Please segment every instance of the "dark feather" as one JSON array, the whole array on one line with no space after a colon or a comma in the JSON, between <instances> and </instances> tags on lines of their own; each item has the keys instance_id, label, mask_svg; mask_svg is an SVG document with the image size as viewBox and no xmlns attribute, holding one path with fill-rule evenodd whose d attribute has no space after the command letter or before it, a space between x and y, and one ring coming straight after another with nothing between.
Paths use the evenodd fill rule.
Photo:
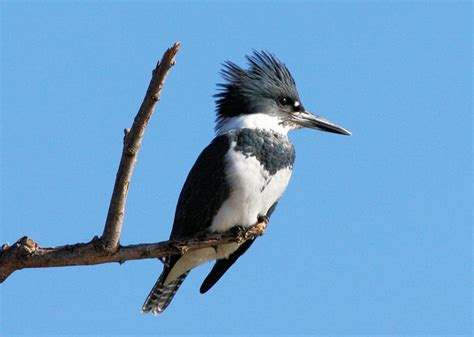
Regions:
<instances>
[{"instance_id":1,"label":"dark feather","mask_svg":"<svg viewBox=\"0 0 474 337\"><path fill-rule=\"evenodd\" d=\"M202 152L189 173L180 195L176 210L174 223L170 238L177 239L190 236L210 226L213 218L221 205L228 196L230 191L224 177L224 157L229 148L230 142L229 138L224 135L215 138ZM152 311L155 315L163 312L169 304L188 273L182 275L165 286L164 281L182 255L173 255L166 258L164 269L147 298L142 308L143 312Z\"/></svg>"},{"instance_id":2,"label":"dark feather","mask_svg":"<svg viewBox=\"0 0 474 337\"><path fill-rule=\"evenodd\" d=\"M241 244L239 248L226 259L217 260L212 269L206 278L203 282L200 288L200 292L203 294L207 292L212 286L214 286L225 273L237 260L240 256L244 254L253 243L255 239L250 239ZM268 219L274 211L276 207L278 202L275 202L270 208L266 215Z\"/></svg>"},{"instance_id":3,"label":"dark feather","mask_svg":"<svg viewBox=\"0 0 474 337\"><path fill-rule=\"evenodd\" d=\"M189 173L180 195L176 209L174 223L170 239L177 239L190 236L202 230L211 226L213 218L222 204L228 197L230 193L230 189L226 181L224 173L224 159L230 145L230 141L227 135L222 135L215 138L202 152Z\"/></svg>"},{"instance_id":4,"label":"dark feather","mask_svg":"<svg viewBox=\"0 0 474 337\"><path fill-rule=\"evenodd\" d=\"M145 313L152 311L156 315L162 313L167 307L172 300L174 296L189 272L185 273L165 286L164 283L169 273L174 265L181 256L175 255L168 258L169 260L169 264L165 265L164 269L162 273L156 282L154 286L147 297L142 307L142 312Z\"/></svg>"},{"instance_id":5,"label":"dark feather","mask_svg":"<svg viewBox=\"0 0 474 337\"><path fill-rule=\"evenodd\" d=\"M254 51L252 55L246 55L250 68L244 69L232 62L226 62L221 73L226 83L217 84L220 92L215 95L216 101L217 122L216 131L220 128L224 118L233 117L243 114L251 114L261 112L265 108L270 106L278 100L280 96L288 97L295 101L299 101L299 97L293 77L287 67L271 53L264 51Z\"/></svg>"},{"instance_id":6,"label":"dark feather","mask_svg":"<svg viewBox=\"0 0 474 337\"><path fill-rule=\"evenodd\" d=\"M223 259L217 260L212 269L208 275L203 282L200 288L200 292L203 294L207 292L224 274L237 260L242 254L244 254L254 241L256 239L250 239L241 244L238 249L227 258Z\"/></svg>"}]
</instances>

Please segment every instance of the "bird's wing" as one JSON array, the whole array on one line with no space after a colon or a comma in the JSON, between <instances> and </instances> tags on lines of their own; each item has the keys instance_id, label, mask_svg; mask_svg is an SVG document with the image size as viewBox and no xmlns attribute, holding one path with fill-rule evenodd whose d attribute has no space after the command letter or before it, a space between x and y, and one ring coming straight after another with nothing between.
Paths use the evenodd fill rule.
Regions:
<instances>
[{"instance_id":1,"label":"bird's wing","mask_svg":"<svg viewBox=\"0 0 474 337\"><path fill-rule=\"evenodd\" d=\"M171 234L171 239L177 239L190 236L211 226L213 218L224 201L229 197L230 189L226 182L224 170L224 158L230 146L230 140L225 134L215 138L201 153L189 173L182 190L177 205L173 227Z\"/></svg>"},{"instance_id":2,"label":"bird's wing","mask_svg":"<svg viewBox=\"0 0 474 337\"><path fill-rule=\"evenodd\" d=\"M239 257L245 253L255 240L255 239L250 239L241 244L238 249L227 258L217 260L212 269L201 285L200 290L202 294L206 293L210 288L215 285L228 269L236 262ZM266 215L268 219L274 211L278 203L278 201L271 206Z\"/></svg>"},{"instance_id":3,"label":"bird's wing","mask_svg":"<svg viewBox=\"0 0 474 337\"><path fill-rule=\"evenodd\" d=\"M203 282L200 288L200 292L203 294L209 290L224 274L237 260L241 255L245 253L247 249L251 246L255 239L249 239L240 245L238 249L227 258L217 260L212 269L208 275Z\"/></svg>"}]
</instances>

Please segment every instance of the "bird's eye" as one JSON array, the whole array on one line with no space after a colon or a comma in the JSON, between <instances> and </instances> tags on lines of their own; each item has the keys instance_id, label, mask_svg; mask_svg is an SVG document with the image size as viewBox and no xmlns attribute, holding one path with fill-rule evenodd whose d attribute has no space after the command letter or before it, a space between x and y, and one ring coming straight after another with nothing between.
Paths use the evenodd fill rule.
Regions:
<instances>
[{"instance_id":1,"label":"bird's eye","mask_svg":"<svg viewBox=\"0 0 474 337\"><path fill-rule=\"evenodd\" d=\"M279 99L279 103L284 106L288 105L292 103L292 100L290 98L286 97L282 97L280 98Z\"/></svg>"}]
</instances>

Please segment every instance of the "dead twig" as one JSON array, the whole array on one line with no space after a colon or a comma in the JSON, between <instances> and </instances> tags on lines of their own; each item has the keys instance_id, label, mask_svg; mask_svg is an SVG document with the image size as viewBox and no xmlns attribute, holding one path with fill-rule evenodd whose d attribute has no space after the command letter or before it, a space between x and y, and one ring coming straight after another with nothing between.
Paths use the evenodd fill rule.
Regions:
<instances>
[{"instance_id":1,"label":"dead twig","mask_svg":"<svg viewBox=\"0 0 474 337\"><path fill-rule=\"evenodd\" d=\"M130 129L125 130L123 150L116 178L103 233L100 239L104 250L110 253L115 251L119 248L119 243L125 211L125 205L131 178L147 124L152 115L156 105L159 100L164 83L171 68L175 63L175 56L179 50L180 43L176 42L173 46L166 51L154 70L153 69L152 77L143 101Z\"/></svg>"},{"instance_id":2,"label":"dead twig","mask_svg":"<svg viewBox=\"0 0 474 337\"><path fill-rule=\"evenodd\" d=\"M203 232L191 238L178 241L169 240L165 242L119 246L115 252L111 253L103 249L99 237L94 237L90 242L56 247L40 247L36 242L25 236L11 246L3 245L0 255L0 283L15 271L26 268L37 268L56 267L100 264L114 262L122 263L129 260L138 260L152 258L160 258L174 254L183 254L188 251L201 248L210 247L232 242L241 242L264 234L268 222L262 221L247 229L235 228L223 233L215 233Z\"/></svg>"},{"instance_id":3,"label":"dead twig","mask_svg":"<svg viewBox=\"0 0 474 337\"><path fill-rule=\"evenodd\" d=\"M90 242L54 247L41 247L34 241L25 236L11 246L4 244L0 251L0 283L7 279L14 271L26 268L39 268L86 265L91 265L114 262L122 263L129 260L135 260L151 258L162 258L168 255L177 254L183 254L190 250L215 246L226 243L239 242L262 235L267 225L266 218L248 229L235 228L223 233L213 233L203 232L191 238L178 241L167 241L163 242L122 246L119 244L128 189L133 171L144 134L145 129L159 99L166 78L171 68L175 63L175 57L180 45L177 41L172 47L167 50L153 72L152 77L143 101L131 128L124 130L124 145L103 233L101 237L94 237Z\"/></svg>"}]
</instances>

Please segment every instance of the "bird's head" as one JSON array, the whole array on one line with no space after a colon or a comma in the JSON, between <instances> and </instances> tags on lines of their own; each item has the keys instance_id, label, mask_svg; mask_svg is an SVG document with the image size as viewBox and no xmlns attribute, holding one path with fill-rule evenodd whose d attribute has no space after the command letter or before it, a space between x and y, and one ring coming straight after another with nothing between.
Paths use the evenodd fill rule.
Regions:
<instances>
[{"instance_id":1,"label":"bird's head","mask_svg":"<svg viewBox=\"0 0 474 337\"><path fill-rule=\"evenodd\" d=\"M283 133L296 129L306 127L329 132L347 135L352 134L343 128L325 119L306 111L299 97L293 77L286 66L272 54L265 51L258 52L254 51L252 55L246 55L250 68L244 69L231 62L226 62L221 73L226 82L218 85L221 91L215 95L217 107L217 123L216 130L220 133L239 127L266 127L277 129Z\"/></svg>"}]
</instances>

